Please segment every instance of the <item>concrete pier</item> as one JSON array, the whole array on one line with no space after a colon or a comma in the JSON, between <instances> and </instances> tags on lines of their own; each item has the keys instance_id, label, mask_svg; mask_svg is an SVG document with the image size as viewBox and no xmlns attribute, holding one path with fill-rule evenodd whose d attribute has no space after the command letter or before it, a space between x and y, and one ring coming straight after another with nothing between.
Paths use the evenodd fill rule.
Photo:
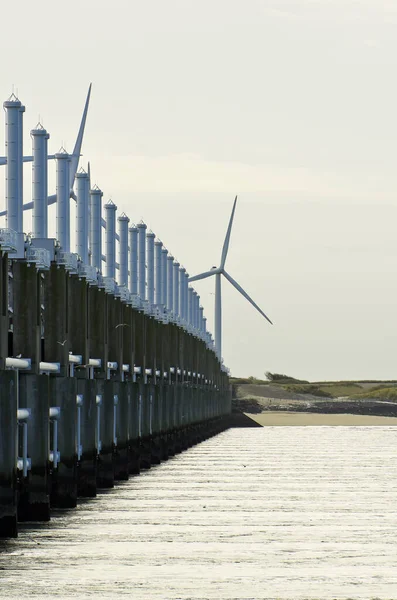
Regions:
<instances>
[{"instance_id":1,"label":"concrete pier","mask_svg":"<svg viewBox=\"0 0 397 600\"><path fill-rule=\"evenodd\" d=\"M18 374L14 371L0 371L0 537L17 537L17 466L16 462L17 452L17 392L16 388Z\"/></svg>"},{"instance_id":2,"label":"concrete pier","mask_svg":"<svg viewBox=\"0 0 397 600\"><path fill-rule=\"evenodd\" d=\"M50 480L49 476L50 466L49 460L50 452L49 423L50 394L49 387L49 377L45 375L39 375L20 372L19 377L19 408L25 408L29 410L30 414L27 420L27 450L31 463L31 467L26 477L20 476L21 481L19 498L18 513L18 521L48 521L50 517L50 499L49 492ZM22 448L20 444L20 456L22 453Z\"/></svg>"}]
</instances>

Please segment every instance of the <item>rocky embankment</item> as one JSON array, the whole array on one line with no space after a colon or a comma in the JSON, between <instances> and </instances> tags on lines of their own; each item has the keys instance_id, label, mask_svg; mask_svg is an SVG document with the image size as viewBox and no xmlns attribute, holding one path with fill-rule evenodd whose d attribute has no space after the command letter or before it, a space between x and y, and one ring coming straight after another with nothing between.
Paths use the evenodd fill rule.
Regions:
<instances>
[{"instance_id":1,"label":"rocky embankment","mask_svg":"<svg viewBox=\"0 0 397 600\"><path fill-rule=\"evenodd\" d=\"M321 398L308 394L295 394L286 390L281 386L273 385L233 384L233 406L234 410L252 414L257 414L269 411L282 411L319 413L328 414L352 414L397 417L397 403L386 401L370 399L349 399L349 397L337 398Z\"/></svg>"}]
</instances>

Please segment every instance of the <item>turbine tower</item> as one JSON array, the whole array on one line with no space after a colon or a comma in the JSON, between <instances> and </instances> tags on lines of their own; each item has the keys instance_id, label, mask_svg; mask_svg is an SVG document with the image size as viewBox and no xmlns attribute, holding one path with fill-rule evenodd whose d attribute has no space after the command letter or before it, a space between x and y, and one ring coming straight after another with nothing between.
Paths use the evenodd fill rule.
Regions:
<instances>
[{"instance_id":1,"label":"turbine tower","mask_svg":"<svg viewBox=\"0 0 397 600\"><path fill-rule=\"evenodd\" d=\"M220 361L222 361L222 313L221 290L221 275L223 275L254 307L271 325L273 323L252 299L243 289L225 270L225 264L229 247L230 237L237 200L236 195L234 202L232 211L222 251L220 265L219 267L214 267L210 270L189 278L189 282L197 281L211 276L215 276L215 348Z\"/></svg>"}]
</instances>

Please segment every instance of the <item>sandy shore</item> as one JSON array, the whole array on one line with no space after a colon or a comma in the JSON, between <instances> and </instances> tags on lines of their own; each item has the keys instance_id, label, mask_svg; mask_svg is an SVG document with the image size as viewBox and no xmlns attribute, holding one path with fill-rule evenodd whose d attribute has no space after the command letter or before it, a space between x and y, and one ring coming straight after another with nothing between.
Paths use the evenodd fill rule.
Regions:
<instances>
[{"instance_id":1,"label":"sandy shore","mask_svg":"<svg viewBox=\"0 0 397 600\"><path fill-rule=\"evenodd\" d=\"M397 426L397 417L388 417L367 415L345 414L323 414L315 413L295 412L268 411L258 414L245 413L253 420L263 426L359 426Z\"/></svg>"}]
</instances>

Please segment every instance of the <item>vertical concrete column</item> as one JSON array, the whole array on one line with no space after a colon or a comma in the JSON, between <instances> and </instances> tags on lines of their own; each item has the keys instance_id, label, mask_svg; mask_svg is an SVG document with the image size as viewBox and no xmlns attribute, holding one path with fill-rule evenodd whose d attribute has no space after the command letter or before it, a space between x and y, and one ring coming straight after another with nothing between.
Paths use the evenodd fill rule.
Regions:
<instances>
[{"instance_id":1,"label":"vertical concrete column","mask_svg":"<svg viewBox=\"0 0 397 600\"><path fill-rule=\"evenodd\" d=\"M47 171L48 149L48 140L50 136L40 123L35 128L31 130L33 162L32 165L32 199L33 203L32 222L33 234L35 238L48 238L48 220L47 216L48 208L48 186Z\"/></svg>"},{"instance_id":2,"label":"vertical concrete column","mask_svg":"<svg viewBox=\"0 0 397 600\"><path fill-rule=\"evenodd\" d=\"M128 224L130 220L127 215L123 212L118 218L119 236L119 269L118 284L122 286L128 286Z\"/></svg>"},{"instance_id":3,"label":"vertical concrete column","mask_svg":"<svg viewBox=\"0 0 397 600\"><path fill-rule=\"evenodd\" d=\"M63 251L70 252L70 166L70 156L63 147L56 155L55 153L56 163L56 194L57 198L56 207L56 236L60 244Z\"/></svg>"},{"instance_id":4,"label":"vertical concrete column","mask_svg":"<svg viewBox=\"0 0 397 600\"><path fill-rule=\"evenodd\" d=\"M87 364L89 357L88 334L88 285L85 279L81 279L76 275L69 275L67 290L68 296L68 308L69 312L68 333L68 340L70 351L75 355L82 355L82 365ZM75 368L78 376L84 376L88 375L87 370L79 368Z\"/></svg>"},{"instance_id":5,"label":"vertical concrete column","mask_svg":"<svg viewBox=\"0 0 397 600\"><path fill-rule=\"evenodd\" d=\"M174 308L173 299L173 288L174 258L172 255L168 255L167 260L167 307L168 311L173 312Z\"/></svg>"},{"instance_id":6,"label":"vertical concrete column","mask_svg":"<svg viewBox=\"0 0 397 600\"><path fill-rule=\"evenodd\" d=\"M146 234L147 242L147 294L146 298L151 306L154 304L154 246L155 234L150 231Z\"/></svg>"},{"instance_id":7,"label":"vertical concrete column","mask_svg":"<svg viewBox=\"0 0 397 600\"><path fill-rule=\"evenodd\" d=\"M77 468L76 428L77 418L77 405L76 401L77 391L77 378L50 376L50 387L51 403L60 408L60 417L58 420L58 448L60 455L60 461L53 473L51 496L51 505L61 508L72 508L76 506L77 502L78 479ZM55 443L52 436L52 444Z\"/></svg>"},{"instance_id":8,"label":"vertical concrete column","mask_svg":"<svg viewBox=\"0 0 397 600\"><path fill-rule=\"evenodd\" d=\"M88 298L88 337L89 357L94 358L101 359L101 368L94 371L97 377L105 377L108 357L107 332L107 300L104 290L95 286L89 286L87 290Z\"/></svg>"},{"instance_id":9,"label":"vertical concrete column","mask_svg":"<svg viewBox=\"0 0 397 600\"><path fill-rule=\"evenodd\" d=\"M140 474L140 454L139 431L139 387L138 383L132 382L127 382L127 392L129 396L129 414L128 418L129 428L129 474Z\"/></svg>"},{"instance_id":10,"label":"vertical concrete column","mask_svg":"<svg viewBox=\"0 0 397 600\"><path fill-rule=\"evenodd\" d=\"M0 482L0 537L17 537L17 454L17 393L16 389L18 376L16 372L0 370Z\"/></svg>"},{"instance_id":11,"label":"vertical concrete column","mask_svg":"<svg viewBox=\"0 0 397 600\"><path fill-rule=\"evenodd\" d=\"M182 320L186 320L185 307L185 302L184 298L185 292L185 280L186 270L182 265L179 269L179 312Z\"/></svg>"},{"instance_id":12,"label":"vertical concrete column","mask_svg":"<svg viewBox=\"0 0 397 600\"><path fill-rule=\"evenodd\" d=\"M117 207L111 200L104 205L106 225L105 248L106 263L105 272L107 277L115 279L115 249L116 241L115 237L116 231L116 213Z\"/></svg>"},{"instance_id":13,"label":"vertical concrete column","mask_svg":"<svg viewBox=\"0 0 397 600\"><path fill-rule=\"evenodd\" d=\"M117 298L111 294L106 294L107 312L107 318L106 325L107 329L108 351L108 360L112 362L117 362L118 366L117 371L112 373L112 377L121 380L123 356L123 341L124 329L128 326L123 324L122 317L122 304L120 298Z\"/></svg>"},{"instance_id":14,"label":"vertical concrete column","mask_svg":"<svg viewBox=\"0 0 397 600\"><path fill-rule=\"evenodd\" d=\"M40 277L34 265L29 265L23 261L15 261L12 268L13 272L13 318L12 355L16 356L20 354L24 357L32 359L32 372L39 372L40 355L40 342L41 338L40 325ZM7 299L7 313L8 311L8 297Z\"/></svg>"},{"instance_id":15,"label":"vertical concrete column","mask_svg":"<svg viewBox=\"0 0 397 600\"><path fill-rule=\"evenodd\" d=\"M114 404L114 432L113 441L114 451L114 476L115 480L128 480L129 470L128 426L128 403L127 384L123 382L113 382Z\"/></svg>"},{"instance_id":16,"label":"vertical concrete column","mask_svg":"<svg viewBox=\"0 0 397 600\"><path fill-rule=\"evenodd\" d=\"M9 327L8 310L8 255L0 250L0 369L4 368L4 364L1 364L8 355L8 331Z\"/></svg>"},{"instance_id":17,"label":"vertical concrete column","mask_svg":"<svg viewBox=\"0 0 397 600\"><path fill-rule=\"evenodd\" d=\"M156 240L154 246L155 246L154 251L155 259L154 263L155 275L155 290L154 301L156 305L160 307L163 303L163 293L162 289L163 279L163 272L162 274L163 265L162 248L163 244L160 240Z\"/></svg>"},{"instance_id":18,"label":"vertical concrete column","mask_svg":"<svg viewBox=\"0 0 397 600\"><path fill-rule=\"evenodd\" d=\"M143 302L146 300L146 231L147 227L145 223L141 222L137 224L138 234L138 294Z\"/></svg>"},{"instance_id":19,"label":"vertical concrete column","mask_svg":"<svg viewBox=\"0 0 397 600\"><path fill-rule=\"evenodd\" d=\"M49 428L49 410L50 404L49 377L45 375L39 375L27 373L19 373L19 408L27 408L31 412L27 422L28 430L28 441L27 445L28 455L31 461L31 468L26 479L22 479L18 510L18 520L23 521L50 521L49 474L49 453L50 449Z\"/></svg>"},{"instance_id":20,"label":"vertical concrete column","mask_svg":"<svg viewBox=\"0 0 397 600\"><path fill-rule=\"evenodd\" d=\"M80 408L80 439L81 449L77 448L78 454L77 479L77 492L79 497L96 497L96 485L97 455L96 440L97 418L96 391L96 382L87 378L83 379L77 378L77 395L82 397L82 402Z\"/></svg>"},{"instance_id":21,"label":"vertical concrete column","mask_svg":"<svg viewBox=\"0 0 397 600\"><path fill-rule=\"evenodd\" d=\"M188 320L190 325L193 325L193 288L191 287L189 287L188 292Z\"/></svg>"},{"instance_id":22,"label":"vertical concrete column","mask_svg":"<svg viewBox=\"0 0 397 600\"><path fill-rule=\"evenodd\" d=\"M7 227L19 233L23 233L23 187L22 183L23 171L23 164L22 160L23 154L22 141L23 137L22 126L22 116L25 108L16 96L13 93L8 100L3 103L5 111L5 129L6 139L5 143L6 157L6 187L5 191L7 212L6 221Z\"/></svg>"},{"instance_id":23,"label":"vertical concrete column","mask_svg":"<svg viewBox=\"0 0 397 600\"><path fill-rule=\"evenodd\" d=\"M97 268L102 273L102 199L103 193L98 186L95 185L90 191L90 208L89 212L90 216L89 235L89 246L91 253L91 265Z\"/></svg>"},{"instance_id":24,"label":"vertical concrete column","mask_svg":"<svg viewBox=\"0 0 397 600\"><path fill-rule=\"evenodd\" d=\"M179 297L179 271L180 263L174 260L173 269L173 311L175 316L180 316Z\"/></svg>"},{"instance_id":25,"label":"vertical concrete column","mask_svg":"<svg viewBox=\"0 0 397 600\"><path fill-rule=\"evenodd\" d=\"M134 225L129 228L129 244L130 248L129 257L129 269L130 273L129 282L129 290L131 294L138 295L138 228Z\"/></svg>"},{"instance_id":26,"label":"vertical concrete column","mask_svg":"<svg viewBox=\"0 0 397 600\"><path fill-rule=\"evenodd\" d=\"M161 283L162 297L161 304L165 307L167 307L168 288L167 267L168 250L163 247L161 251L162 268L161 269Z\"/></svg>"},{"instance_id":27,"label":"vertical concrete column","mask_svg":"<svg viewBox=\"0 0 397 600\"><path fill-rule=\"evenodd\" d=\"M90 194L89 189L89 178L88 174L82 168L76 175L76 195L77 199L76 208L76 253L80 256L83 263L87 265L89 264L89 257L88 250L89 246L88 242L89 234L89 198Z\"/></svg>"},{"instance_id":28,"label":"vertical concrete column","mask_svg":"<svg viewBox=\"0 0 397 600\"><path fill-rule=\"evenodd\" d=\"M60 375L68 376L69 366L69 351L75 350L70 346L69 333L69 314L70 308L68 302L68 289L70 276L63 266L58 266L54 261L51 265L50 270L45 273L44 288L45 309L44 318L44 333L45 339L44 344L45 360L49 362L59 362L61 367Z\"/></svg>"},{"instance_id":29,"label":"vertical concrete column","mask_svg":"<svg viewBox=\"0 0 397 600\"><path fill-rule=\"evenodd\" d=\"M96 380L97 395L101 397L102 401L100 408L100 438L101 446L98 457L97 464L97 488L112 488L114 485L114 412L115 400L114 385L113 381L105 380Z\"/></svg>"}]
</instances>

